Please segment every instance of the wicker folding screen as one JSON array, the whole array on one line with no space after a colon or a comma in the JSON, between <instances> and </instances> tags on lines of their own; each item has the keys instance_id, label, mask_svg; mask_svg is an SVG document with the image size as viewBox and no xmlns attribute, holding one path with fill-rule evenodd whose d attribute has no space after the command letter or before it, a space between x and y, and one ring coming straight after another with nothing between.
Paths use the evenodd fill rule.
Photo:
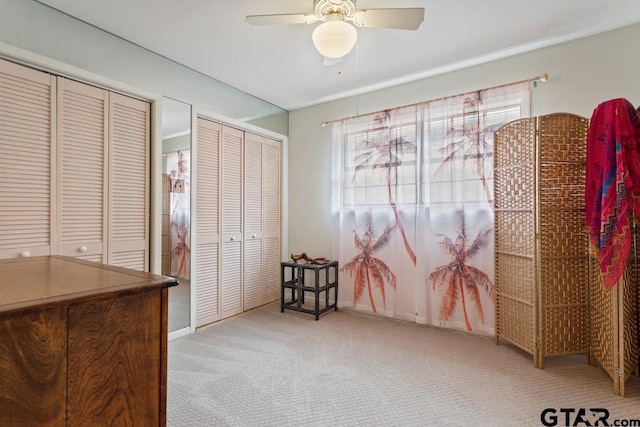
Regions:
<instances>
[{"instance_id":1,"label":"wicker folding screen","mask_svg":"<svg viewBox=\"0 0 640 427\"><path fill-rule=\"evenodd\" d=\"M591 284L590 313L591 327L591 362L600 365L612 379L614 384L614 394L624 396L626 382L633 371L639 369L639 335L638 280L640 272L637 259L640 255L640 229L635 226L633 236L633 246L627 261L627 266L623 276L611 290L605 290L602 285L602 280L598 262L596 258L590 258ZM637 112L640 116L640 107Z\"/></svg>"},{"instance_id":2,"label":"wicker folding screen","mask_svg":"<svg viewBox=\"0 0 640 427\"><path fill-rule=\"evenodd\" d=\"M625 396L625 383L634 370L638 368L638 336L637 283L638 271L637 261L638 249L629 255L625 272L613 289L608 290L604 289L597 259L591 258L591 363L600 365L613 380L614 388L614 394ZM636 232L635 240L638 240L640 233Z\"/></svg>"},{"instance_id":3,"label":"wicker folding screen","mask_svg":"<svg viewBox=\"0 0 640 427\"><path fill-rule=\"evenodd\" d=\"M498 130L494 137L495 240L496 339L504 338L532 355L535 367L543 368L543 357L579 353L588 354L589 347L588 314L588 244L584 226L584 195L587 119L573 114L558 113L534 118L526 118L509 123Z\"/></svg>"}]
</instances>

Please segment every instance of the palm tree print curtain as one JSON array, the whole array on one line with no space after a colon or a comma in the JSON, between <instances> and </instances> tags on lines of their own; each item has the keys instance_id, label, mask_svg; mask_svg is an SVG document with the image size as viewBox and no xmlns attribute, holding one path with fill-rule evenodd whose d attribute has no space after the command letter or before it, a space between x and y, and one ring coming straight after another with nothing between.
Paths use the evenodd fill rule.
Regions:
<instances>
[{"instance_id":1,"label":"palm tree print curtain","mask_svg":"<svg viewBox=\"0 0 640 427\"><path fill-rule=\"evenodd\" d=\"M529 82L488 89L343 120L333 127L333 147L332 237L334 257L341 263L339 305L402 319L488 334L494 333L493 241L493 132L510 121L529 116Z\"/></svg>"}]
</instances>

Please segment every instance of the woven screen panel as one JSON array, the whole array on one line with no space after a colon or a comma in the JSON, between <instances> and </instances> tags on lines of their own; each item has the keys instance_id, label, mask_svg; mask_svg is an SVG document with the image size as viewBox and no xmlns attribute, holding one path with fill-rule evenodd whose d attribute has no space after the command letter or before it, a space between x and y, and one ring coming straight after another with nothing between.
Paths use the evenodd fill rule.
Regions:
<instances>
[{"instance_id":1,"label":"woven screen panel","mask_svg":"<svg viewBox=\"0 0 640 427\"><path fill-rule=\"evenodd\" d=\"M538 227L540 240L539 253L540 276L538 285L541 305L540 334L542 357L557 355L588 352L588 241L584 226L584 192L587 130L589 121L583 117L565 113L558 113L539 117L539 132Z\"/></svg>"},{"instance_id":2,"label":"woven screen panel","mask_svg":"<svg viewBox=\"0 0 640 427\"><path fill-rule=\"evenodd\" d=\"M542 255L553 257L558 256L562 259L578 257L580 260L579 264L583 267L582 273L587 275L587 258L586 253L588 242L584 227L583 209L569 209L565 207L569 202L565 205L563 200L559 198L558 206L555 210L550 203L547 208L539 207L540 235L540 242Z\"/></svg>"},{"instance_id":3,"label":"woven screen panel","mask_svg":"<svg viewBox=\"0 0 640 427\"><path fill-rule=\"evenodd\" d=\"M494 187L495 211L494 215L495 251L496 327L496 335L506 339L529 353L535 353L536 338L535 283L535 143L535 118L526 118L509 123L498 130L494 138Z\"/></svg>"},{"instance_id":4,"label":"woven screen panel","mask_svg":"<svg viewBox=\"0 0 640 427\"><path fill-rule=\"evenodd\" d=\"M635 250L633 254L633 261L632 265L628 267L632 276L625 289L624 297L624 320L625 318L623 337L624 342L623 346L625 355L624 363L625 369L625 381L638 366L640 362L640 332L639 325L640 309L639 292L640 292L638 280L640 276L640 222L636 217L636 227L634 230L634 244ZM636 112L640 117L640 106Z\"/></svg>"},{"instance_id":5,"label":"woven screen panel","mask_svg":"<svg viewBox=\"0 0 640 427\"><path fill-rule=\"evenodd\" d=\"M509 320L498 323L496 330L497 336L506 339L513 344L530 354L534 354L535 350L535 330L534 326L535 322L533 305L511 298L505 294L496 295L497 317Z\"/></svg>"},{"instance_id":6,"label":"woven screen panel","mask_svg":"<svg viewBox=\"0 0 640 427\"><path fill-rule=\"evenodd\" d=\"M602 285L602 279L597 258L591 258L591 277L590 286L591 292L590 305L591 311L590 316L591 320L590 343L591 355L594 360L592 362L598 363L610 377L614 378L614 371L616 364L613 359L617 357L617 351L614 347L617 339L613 338L616 334L614 306L614 292L607 292Z\"/></svg>"},{"instance_id":7,"label":"woven screen panel","mask_svg":"<svg viewBox=\"0 0 640 427\"><path fill-rule=\"evenodd\" d=\"M533 354L535 366L542 367L543 357L588 352L589 337L588 332L588 242L584 227L584 195L587 119L569 113L558 113L535 118L521 119L505 125L496 132L494 142L496 306L496 334Z\"/></svg>"},{"instance_id":8,"label":"woven screen panel","mask_svg":"<svg viewBox=\"0 0 640 427\"><path fill-rule=\"evenodd\" d=\"M509 254L529 258L533 262L535 247L535 230L534 213L532 209L528 211L510 210L500 210L496 204L495 227L496 234L495 241L496 248L500 254Z\"/></svg>"},{"instance_id":9,"label":"woven screen panel","mask_svg":"<svg viewBox=\"0 0 640 427\"><path fill-rule=\"evenodd\" d=\"M623 318L622 335L621 333L624 367L624 381L626 381L638 364L638 315L636 303L637 287L638 286L637 279L637 257L632 261L630 258L627 268L628 275L625 275L626 280L624 288L621 293L622 301Z\"/></svg>"},{"instance_id":10,"label":"woven screen panel","mask_svg":"<svg viewBox=\"0 0 640 427\"><path fill-rule=\"evenodd\" d=\"M632 251L627 262L627 268L613 289L608 290L603 288L602 281L597 259L592 258L591 303L591 328L590 339L592 363L599 365L613 380L615 394L624 396L626 381L638 365L636 291L636 254Z\"/></svg>"},{"instance_id":11,"label":"woven screen panel","mask_svg":"<svg viewBox=\"0 0 640 427\"><path fill-rule=\"evenodd\" d=\"M541 207L555 206L564 210L580 211L584 211L584 191L585 169L585 159L580 160L550 161L541 162L539 166L539 184L541 190L539 200ZM561 206L558 202L562 202Z\"/></svg>"},{"instance_id":12,"label":"woven screen panel","mask_svg":"<svg viewBox=\"0 0 640 427\"><path fill-rule=\"evenodd\" d=\"M634 241L632 253L628 261L627 270L629 275L629 279L626 283L623 296L623 309L624 321L623 340L625 376L625 381L640 362L640 342L639 344L640 337L639 322L640 312L638 312L640 304L639 298L640 286L638 282L640 277L640 222L638 218L634 218L636 226L634 229ZM640 116L640 107L637 112Z\"/></svg>"},{"instance_id":13,"label":"woven screen panel","mask_svg":"<svg viewBox=\"0 0 640 427\"><path fill-rule=\"evenodd\" d=\"M588 125L588 119L574 114L566 113L555 113L539 117L539 127L541 142L539 145L540 163L560 161L579 162L585 163L586 158L586 136Z\"/></svg>"}]
</instances>

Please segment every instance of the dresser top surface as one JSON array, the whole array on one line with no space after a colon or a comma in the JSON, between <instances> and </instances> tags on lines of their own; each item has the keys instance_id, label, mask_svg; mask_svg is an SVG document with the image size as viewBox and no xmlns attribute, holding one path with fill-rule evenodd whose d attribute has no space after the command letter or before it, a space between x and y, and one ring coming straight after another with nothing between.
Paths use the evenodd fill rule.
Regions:
<instances>
[{"instance_id":1,"label":"dresser top surface","mask_svg":"<svg viewBox=\"0 0 640 427\"><path fill-rule=\"evenodd\" d=\"M150 288L172 287L178 283L174 278L80 260L75 258L58 256L45 256L41 257L0 260L0 313L37 306L93 297L105 294L127 291L135 292Z\"/></svg>"}]
</instances>

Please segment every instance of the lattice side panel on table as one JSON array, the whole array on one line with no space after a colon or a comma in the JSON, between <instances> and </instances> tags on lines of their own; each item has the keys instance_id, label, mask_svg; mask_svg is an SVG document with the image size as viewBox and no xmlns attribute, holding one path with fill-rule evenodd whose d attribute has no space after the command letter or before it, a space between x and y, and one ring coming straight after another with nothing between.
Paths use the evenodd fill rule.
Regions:
<instances>
[{"instance_id":1,"label":"lattice side panel on table","mask_svg":"<svg viewBox=\"0 0 640 427\"><path fill-rule=\"evenodd\" d=\"M539 133L538 200L538 229L540 244L539 262L540 268L539 284L540 290L540 345L542 357L575 353L588 353L588 242L584 227L584 194L586 147L586 136L588 128L588 120L580 116L564 113L557 113L539 117L538 122Z\"/></svg>"},{"instance_id":2,"label":"lattice side panel on table","mask_svg":"<svg viewBox=\"0 0 640 427\"><path fill-rule=\"evenodd\" d=\"M512 122L502 127L494 135L494 188L495 210L494 216L495 250L496 328L496 339L504 338L531 354L535 352L536 332L535 287L535 118L528 118Z\"/></svg>"}]
</instances>

